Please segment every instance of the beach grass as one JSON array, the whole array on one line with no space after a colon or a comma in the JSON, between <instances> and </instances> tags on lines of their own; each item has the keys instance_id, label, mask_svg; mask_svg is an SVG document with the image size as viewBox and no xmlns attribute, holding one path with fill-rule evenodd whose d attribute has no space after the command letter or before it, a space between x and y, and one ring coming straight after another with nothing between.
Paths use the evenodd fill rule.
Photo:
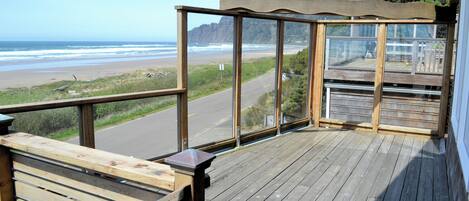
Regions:
<instances>
[{"instance_id":1,"label":"beach grass","mask_svg":"<svg viewBox=\"0 0 469 201\"><path fill-rule=\"evenodd\" d=\"M99 96L133 92L172 88L176 87L176 73L175 68L160 68L156 69L138 70L134 72L87 81L59 81L29 88L17 88L0 91L0 105L5 105L65 99L71 98ZM66 140L78 135L78 116L76 108L63 108L58 109L15 114L14 129L59 140ZM152 114L175 106L176 102L175 97L160 97L95 105L95 129L97 130L112 126ZM190 65L189 72L189 101L224 90L232 86L232 76L233 70L231 65L226 65L223 72L219 71L218 64ZM243 64L243 82L249 81L274 69L275 60L271 57L247 60Z\"/></svg>"}]
</instances>

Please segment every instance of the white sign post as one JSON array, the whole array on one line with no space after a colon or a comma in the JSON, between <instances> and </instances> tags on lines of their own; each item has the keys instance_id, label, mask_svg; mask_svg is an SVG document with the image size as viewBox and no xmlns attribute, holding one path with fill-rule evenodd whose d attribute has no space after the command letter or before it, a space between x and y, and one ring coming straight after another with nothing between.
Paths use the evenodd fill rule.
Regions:
<instances>
[{"instance_id":1,"label":"white sign post","mask_svg":"<svg viewBox=\"0 0 469 201\"><path fill-rule=\"evenodd\" d=\"M224 64L219 64L220 78L220 79L223 84L223 78Z\"/></svg>"}]
</instances>

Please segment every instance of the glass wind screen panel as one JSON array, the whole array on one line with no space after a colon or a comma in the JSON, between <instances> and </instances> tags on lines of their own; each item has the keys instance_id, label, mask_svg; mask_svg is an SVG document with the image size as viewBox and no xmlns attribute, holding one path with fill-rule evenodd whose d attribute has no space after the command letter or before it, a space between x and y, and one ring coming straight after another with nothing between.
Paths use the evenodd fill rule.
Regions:
<instances>
[{"instance_id":1,"label":"glass wind screen panel","mask_svg":"<svg viewBox=\"0 0 469 201\"><path fill-rule=\"evenodd\" d=\"M177 152L177 119L176 96L168 96L166 97L148 98L144 99L100 104L95 105L94 109L95 113L95 143L97 149L139 158L148 159L167 154ZM77 137L73 140L78 141Z\"/></svg>"},{"instance_id":2,"label":"glass wind screen panel","mask_svg":"<svg viewBox=\"0 0 469 201\"><path fill-rule=\"evenodd\" d=\"M385 68L383 95L381 113L381 124L398 126L422 128L435 130L438 126L439 111L442 80L442 76L445 58L445 52L447 29L446 25L415 25L411 24L407 25L396 25L390 24L388 27L388 33Z\"/></svg>"},{"instance_id":3,"label":"glass wind screen panel","mask_svg":"<svg viewBox=\"0 0 469 201\"><path fill-rule=\"evenodd\" d=\"M282 123L287 123L306 117L307 111L308 80L309 66L309 25L303 23L285 22L284 51L284 60L282 72Z\"/></svg>"},{"instance_id":4,"label":"glass wind screen panel","mask_svg":"<svg viewBox=\"0 0 469 201\"><path fill-rule=\"evenodd\" d=\"M189 146L192 147L231 138L232 136L232 94L233 72L233 31L234 21L233 17L208 15L206 14L196 14L190 13L188 16L188 24L189 28L188 39L189 43L188 58L188 89L190 102L188 106L189 140Z\"/></svg>"},{"instance_id":5,"label":"glass wind screen panel","mask_svg":"<svg viewBox=\"0 0 469 201\"><path fill-rule=\"evenodd\" d=\"M274 127L276 122L275 117L275 65L277 30L277 21L248 18L243 19L242 69L241 106L242 104L241 125L241 133L247 133L264 129Z\"/></svg>"},{"instance_id":6,"label":"glass wind screen panel","mask_svg":"<svg viewBox=\"0 0 469 201\"><path fill-rule=\"evenodd\" d=\"M95 41L89 42L71 41L67 42L49 41L40 42L11 41L7 42L0 42L0 105L4 105L88 97L173 88L176 88L176 42L103 42ZM160 38L146 38L141 41L160 41L165 40Z\"/></svg>"},{"instance_id":7,"label":"glass wind screen panel","mask_svg":"<svg viewBox=\"0 0 469 201\"><path fill-rule=\"evenodd\" d=\"M76 107L69 107L65 108L56 109L19 113L10 115L15 118L12 126L13 130L21 132L29 133L35 135L57 140L69 142L70 143L79 144L78 137L78 111Z\"/></svg>"},{"instance_id":8,"label":"glass wind screen panel","mask_svg":"<svg viewBox=\"0 0 469 201\"><path fill-rule=\"evenodd\" d=\"M324 75L324 83L322 117L324 118L335 119L352 122L371 122L371 116L373 108L374 82L376 59L376 47L377 43L376 36L376 25L327 25L326 45Z\"/></svg>"}]
</instances>

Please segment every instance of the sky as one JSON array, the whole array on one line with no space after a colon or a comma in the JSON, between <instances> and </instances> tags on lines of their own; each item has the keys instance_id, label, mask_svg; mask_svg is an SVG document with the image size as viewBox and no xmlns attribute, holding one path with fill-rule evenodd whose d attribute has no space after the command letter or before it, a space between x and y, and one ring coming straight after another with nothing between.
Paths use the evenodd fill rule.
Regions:
<instances>
[{"instance_id":1,"label":"sky","mask_svg":"<svg viewBox=\"0 0 469 201\"><path fill-rule=\"evenodd\" d=\"M218 0L0 0L0 41L148 41L169 42L176 41L176 14L175 5L183 5L218 9L219 5ZM198 25L218 21L220 17L195 15L189 15L189 29Z\"/></svg>"}]
</instances>

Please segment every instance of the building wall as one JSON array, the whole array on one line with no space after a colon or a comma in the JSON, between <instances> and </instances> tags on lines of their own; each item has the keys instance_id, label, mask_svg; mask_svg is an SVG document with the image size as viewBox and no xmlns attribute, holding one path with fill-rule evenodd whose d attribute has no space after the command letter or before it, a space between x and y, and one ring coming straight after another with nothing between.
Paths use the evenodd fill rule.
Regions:
<instances>
[{"instance_id":1,"label":"building wall","mask_svg":"<svg viewBox=\"0 0 469 201\"><path fill-rule=\"evenodd\" d=\"M469 100L469 26L469 0L462 0L461 4L459 20L458 35L457 52L454 93L451 120L451 126L449 134L447 155L448 171L452 185L452 189L455 200L462 200L462 198L468 199L469 185L469 106L468 108Z\"/></svg>"}]
</instances>

